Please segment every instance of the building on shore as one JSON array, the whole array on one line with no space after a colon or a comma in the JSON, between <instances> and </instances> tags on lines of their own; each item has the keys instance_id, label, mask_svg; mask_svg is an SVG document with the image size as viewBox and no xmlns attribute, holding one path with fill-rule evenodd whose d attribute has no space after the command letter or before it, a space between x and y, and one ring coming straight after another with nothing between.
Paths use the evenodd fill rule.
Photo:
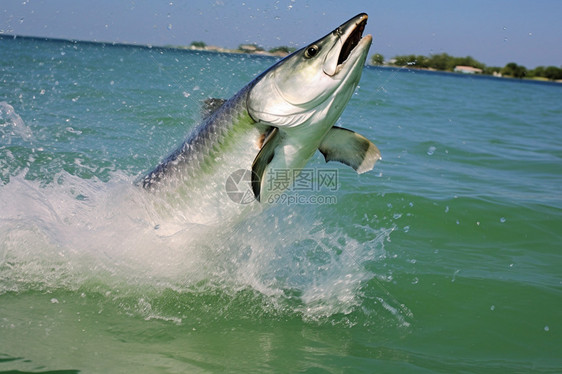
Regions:
<instances>
[{"instance_id":1,"label":"building on shore","mask_svg":"<svg viewBox=\"0 0 562 374\"><path fill-rule=\"evenodd\" d=\"M470 66L463 66L459 65L454 68L454 72L456 72L466 74L482 74L483 70L481 69Z\"/></svg>"}]
</instances>

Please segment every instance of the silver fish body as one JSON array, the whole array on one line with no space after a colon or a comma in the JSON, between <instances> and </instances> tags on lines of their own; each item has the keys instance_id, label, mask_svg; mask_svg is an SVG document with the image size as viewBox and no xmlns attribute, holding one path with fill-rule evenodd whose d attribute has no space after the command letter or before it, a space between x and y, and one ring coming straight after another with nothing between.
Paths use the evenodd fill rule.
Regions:
<instances>
[{"instance_id":1,"label":"silver fish body","mask_svg":"<svg viewBox=\"0 0 562 374\"><path fill-rule=\"evenodd\" d=\"M264 182L276 177L275 170L288 170L291 180L283 184L289 185L318 149L328 161L338 161L353 167L359 174L372 169L376 161L380 159L380 152L369 140L353 131L334 126L357 87L372 39L371 35L361 36L367 20L367 14L360 14L317 41L281 60L252 81L226 102L219 101L217 106L188 137L182 145L142 179L140 183L144 188L151 190L164 190L168 193L175 191L182 195L189 194L189 190L196 181L211 177L204 184L222 186L229 175L238 170L252 171L248 187L256 201L267 201L271 194L284 192L270 188L281 184Z\"/></svg>"}]
</instances>

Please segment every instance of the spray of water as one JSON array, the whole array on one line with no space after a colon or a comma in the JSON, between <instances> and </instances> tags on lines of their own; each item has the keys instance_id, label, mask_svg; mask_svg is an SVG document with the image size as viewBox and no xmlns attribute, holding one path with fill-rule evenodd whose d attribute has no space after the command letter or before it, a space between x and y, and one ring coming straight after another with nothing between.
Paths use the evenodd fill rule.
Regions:
<instances>
[{"instance_id":1,"label":"spray of water","mask_svg":"<svg viewBox=\"0 0 562 374\"><path fill-rule=\"evenodd\" d=\"M133 310L146 318L176 318L155 310L151 302L171 290L177 294L204 295L219 292L234 300L241 294L277 313L299 314L306 319L316 320L339 314L346 315L361 307L363 301L362 286L376 276L364 265L385 256L384 244L393 230L379 230L366 241L355 239L338 226L327 226L315 206L274 206L267 209L242 210L239 204L224 205L217 209L215 199L204 199L210 191L196 190L177 209L157 193L145 191L134 184L134 177L116 171L107 182L96 178L84 179L63 171L53 176L53 182L45 183L28 177L24 168L0 187L0 293L37 291L54 293L58 290L101 293L110 300L121 298L128 301L119 303L125 310ZM3 133L30 142L34 135L7 105L3 104ZM225 188L218 182L213 191Z\"/></svg>"}]
</instances>

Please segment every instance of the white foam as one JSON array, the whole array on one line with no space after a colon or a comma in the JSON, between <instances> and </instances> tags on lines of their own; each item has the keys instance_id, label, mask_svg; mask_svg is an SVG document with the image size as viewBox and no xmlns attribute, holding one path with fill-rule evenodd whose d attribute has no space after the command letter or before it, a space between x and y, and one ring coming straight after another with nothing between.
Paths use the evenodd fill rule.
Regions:
<instances>
[{"instance_id":1,"label":"white foam","mask_svg":"<svg viewBox=\"0 0 562 374\"><path fill-rule=\"evenodd\" d=\"M3 144L11 144L12 138L17 137L27 141L31 140L33 136L32 130L26 125L20 116L16 113L14 108L8 103L4 101L0 101L0 138Z\"/></svg>"},{"instance_id":2,"label":"white foam","mask_svg":"<svg viewBox=\"0 0 562 374\"><path fill-rule=\"evenodd\" d=\"M384 243L391 231L375 233L371 242L361 243L337 229L327 229L311 207L277 206L237 221L228 221L218 225L198 224L205 212L200 206L193 210L191 218L183 214L163 216L158 210L158 195L134 186L130 176L116 174L108 183L95 179L85 180L62 172L54 178L57 182L45 186L38 182L26 180L24 173L11 178L9 183L0 188L0 293L11 291L67 289L75 290L92 283L101 284L109 293L122 288L142 289L147 287L158 292L168 289L190 292L201 282L231 290L252 289L268 298L273 304L290 302L294 311L308 318L317 319L337 313L349 313L361 303L361 285L374 275L365 269L365 263L384 256Z\"/></svg>"}]
</instances>

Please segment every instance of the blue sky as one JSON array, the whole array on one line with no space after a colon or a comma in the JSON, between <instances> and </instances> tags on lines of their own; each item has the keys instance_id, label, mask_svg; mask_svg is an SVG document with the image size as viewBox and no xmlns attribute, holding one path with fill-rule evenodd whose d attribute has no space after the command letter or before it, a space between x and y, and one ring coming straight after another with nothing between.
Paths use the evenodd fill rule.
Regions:
<instances>
[{"instance_id":1,"label":"blue sky","mask_svg":"<svg viewBox=\"0 0 562 374\"><path fill-rule=\"evenodd\" d=\"M0 33L85 40L160 45L188 45L193 41L233 48L242 43L255 43L267 48L283 45L301 47L325 34L357 13L364 12L370 14L366 32L374 35L371 54L378 52L389 58L401 54L420 54L427 55L445 52L455 56L470 55L489 66L503 66L510 61L532 68L541 65L562 66L562 0L402 0L398 1L354 0L235 0L168 0L164 1L132 0L2 0L0 8Z\"/></svg>"}]
</instances>

